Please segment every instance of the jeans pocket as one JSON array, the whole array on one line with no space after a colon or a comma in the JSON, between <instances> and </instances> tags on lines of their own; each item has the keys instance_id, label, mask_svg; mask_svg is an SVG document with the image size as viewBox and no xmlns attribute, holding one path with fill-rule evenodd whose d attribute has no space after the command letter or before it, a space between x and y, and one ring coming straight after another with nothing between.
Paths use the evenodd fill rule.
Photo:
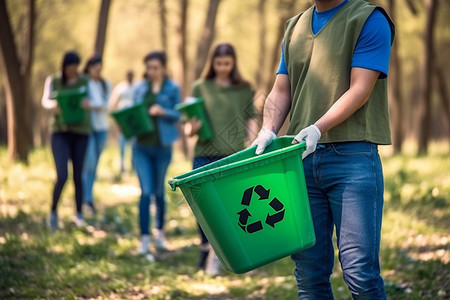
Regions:
<instances>
[{"instance_id":1,"label":"jeans pocket","mask_svg":"<svg viewBox=\"0 0 450 300\"><path fill-rule=\"evenodd\" d=\"M368 142L347 142L343 143L335 143L331 145L333 150L337 155L344 156L371 156L373 152L372 152L376 146L375 144Z\"/></svg>"}]
</instances>

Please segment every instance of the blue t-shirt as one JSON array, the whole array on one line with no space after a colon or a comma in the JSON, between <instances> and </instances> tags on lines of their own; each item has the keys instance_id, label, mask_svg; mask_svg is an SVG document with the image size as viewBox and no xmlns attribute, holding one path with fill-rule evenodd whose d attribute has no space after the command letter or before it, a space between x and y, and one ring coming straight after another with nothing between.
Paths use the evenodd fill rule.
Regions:
<instances>
[{"instance_id":1,"label":"blue t-shirt","mask_svg":"<svg viewBox=\"0 0 450 300\"><path fill-rule=\"evenodd\" d=\"M389 23L383 13L376 8L365 22L357 41L353 55L351 67L359 67L382 72L379 78L386 78L388 73L391 44L391 29ZM315 8L313 13L312 26L313 33L317 34L328 22L348 1L347 0L339 5L329 10L321 12L317 12ZM284 40L281 45L281 57L278 69L276 74L288 74L284 53Z\"/></svg>"}]
</instances>

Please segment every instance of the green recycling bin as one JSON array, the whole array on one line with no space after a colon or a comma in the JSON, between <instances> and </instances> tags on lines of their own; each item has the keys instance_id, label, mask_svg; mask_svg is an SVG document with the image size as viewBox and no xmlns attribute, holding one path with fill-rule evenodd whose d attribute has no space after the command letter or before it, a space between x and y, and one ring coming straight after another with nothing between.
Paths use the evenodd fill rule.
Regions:
<instances>
[{"instance_id":1,"label":"green recycling bin","mask_svg":"<svg viewBox=\"0 0 450 300\"><path fill-rule=\"evenodd\" d=\"M181 103L176 106L176 109L183 114L189 119L196 117L197 119L202 121L202 126L198 133L199 139L205 141L210 140L213 136L212 129L208 117L207 113L204 106L204 99L200 98L195 98L191 97L191 99L196 99L191 102L187 103Z\"/></svg>"},{"instance_id":2,"label":"green recycling bin","mask_svg":"<svg viewBox=\"0 0 450 300\"><path fill-rule=\"evenodd\" d=\"M301 156L306 147L305 143L291 145L293 135L276 138L263 154L256 156L254 146L220 160L168 180L173 190L180 188L224 268L235 273L243 273L313 246L316 242L303 168Z\"/></svg>"},{"instance_id":3,"label":"green recycling bin","mask_svg":"<svg viewBox=\"0 0 450 300\"><path fill-rule=\"evenodd\" d=\"M154 132L155 128L153 120L149 115L147 110L144 104L140 103L114 112L111 114L112 116L118 124L122 131L123 135L127 138L134 136L139 136L144 134Z\"/></svg>"},{"instance_id":4,"label":"green recycling bin","mask_svg":"<svg viewBox=\"0 0 450 300\"><path fill-rule=\"evenodd\" d=\"M81 105L82 101L87 97L87 90L86 86L82 86L82 87L74 89L67 89L54 91L50 94L52 99L56 99L59 106L61 110L61 118L62 122L66 124L70 124L81 123L85 119L86 111Z\"/></svg>"}]
</instances>

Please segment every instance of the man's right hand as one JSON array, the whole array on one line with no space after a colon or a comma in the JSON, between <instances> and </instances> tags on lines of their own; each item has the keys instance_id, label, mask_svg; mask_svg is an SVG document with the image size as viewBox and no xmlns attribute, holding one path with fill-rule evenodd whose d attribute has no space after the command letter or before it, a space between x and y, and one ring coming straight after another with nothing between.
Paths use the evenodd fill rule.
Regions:
<instances>
[{"instance_id":1,"label":"man's right hand","mask_svg":"<svg viewBox=\"0 0 450 300\"><path fill-rule=\"evenodd\" d=\"M261 155L264 151L272 142L277 136L272 130L270 130L263 128L258 134L257 138L255 140L252 144L251 146L257 146L255 153L257 155Z\"/></svg>"}]
</instances>

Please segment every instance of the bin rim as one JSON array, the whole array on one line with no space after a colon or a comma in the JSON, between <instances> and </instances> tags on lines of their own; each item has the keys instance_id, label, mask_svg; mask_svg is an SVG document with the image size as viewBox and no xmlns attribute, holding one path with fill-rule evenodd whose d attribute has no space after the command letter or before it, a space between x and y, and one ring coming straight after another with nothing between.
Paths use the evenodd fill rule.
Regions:
<instances>
[{"instance_id":1,"label":"bin rim","mask_svg":"<svg viewBox=\"0 0 450 300\"><path fill-rule=\"evenodd\" d=\"M75 96L80 96L87 93L87 87L84 85L77 88L75 88L56 90L52 91L50 97L55 98L61 97L74 96L73 94L73 93L77 93Z\"/></svg>"},{"instance_id":2,"label":"bin rim","mask_svg":"<svg viewBox=\"0 0 450 300\"><path fill-rule=\"evenodd\" d=\"M206 169L202 170L205 166L174 177L168 180L168 182L174 192L177 187L187 183L195 180L197 181L203 178L211 176L222 172L231 173L231 170L248 165L254 163L265 161L276 156L277 156L281 159L287 156L293 155L292 152L303 148L303 150L306 149L306 142L302 141L301 143L295 144L290 145L285 147L257 155L243 160L237 161L211 169ZM276 140L287 139L293 140L295 136L282 136L276 138ZM240 152L236 153L222 159L229 159L229 158L239 154ZM256 149L256 146L253 146L243 150L244 151L252 149Z\"/></svg>"},{"instance_id":3,"label":"bin rim","mask_svg":"<svg viewBox=\"0 0 450 300\"><path fill-rule=\"evenodd\" d=\"M204 103L204 99L202 98L196 98L196 100L197 101L188 103L182 102L183 103L178 103L175 107L176 110L182 110L188 108L188 107L198 105L200 103Z\"/></svg>"},{"instance_id":4,"label":"bin rim","mask_svg":"<svg viewBox=\"0 0 450 300\"><path fill-rule=\"evenodd\" d=\"M116 115L128 110L140 107L140 106L144 106L144 103L142 102L138 103L135 103L132 105L121 108L110 112L110 115L113 117L117 116Z\"/></svg>"}]
</instances>

